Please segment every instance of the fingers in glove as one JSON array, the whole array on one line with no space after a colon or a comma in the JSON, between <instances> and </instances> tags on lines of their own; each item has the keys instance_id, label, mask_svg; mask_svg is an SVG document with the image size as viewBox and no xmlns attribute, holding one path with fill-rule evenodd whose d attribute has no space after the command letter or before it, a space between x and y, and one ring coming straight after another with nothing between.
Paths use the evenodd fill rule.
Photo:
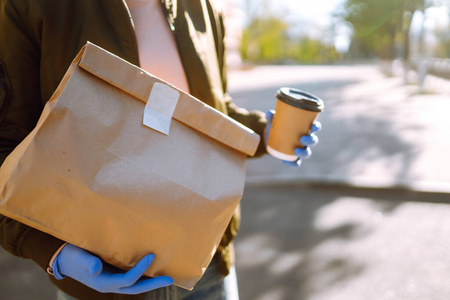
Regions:
<instances>
[{"instance_id":1,"label":"fingers in glove","mask_svg":"<svg viewBox=\"0 0 450 300\"><path fill-rule=\"evenodd\" d=\"M315 146L319 141L318 137L314 134L309 134L311 135L306 135L301 137L300 139L300 143L305 146Z\"/></svg>"},{"instance_id":2,"label":"fingers in glove","mask_svg":"<svg viewBox=\"0 0 450 300\"><path fill-rule=\"evenodd\" d=\"M128 287L134 285L144 274L153 262L155 257L153 254L151 254L144 257L131 269L124 273L112 274L109 279L109 283L113 286L120 287Z\"/></svg>"},{"instance_id":3,"label":"fingers in glove","mask_svg":"<svg viewBox=\"0 0 450 300\"><path fill-rule=\"evenodd\" d=\"M267 147L268 139L268 138L272 121L273 117L273 116L275 113L275 111L273 110L269 110L267 111L266 112L266 117L267 121L266 126L264 132L264 142Z\"/></svg>"},{"instance_id":4,"label":"fingers in glove","mask_svg":"<svg viewBox=\"0 0 450 300\"><path fill-rule=\"evenodd\" d=\"M301 164L301 159L296 160L298 161L287 161L283 160L283 164L290 167L299 167Z\"/></svg>"},{"instance_id":5,"label":"fingers in glove","mask_svg":"<svg viewBox=\"0 0 450 300\"><path fill-rule=\"evenodd\" d=\"M155 289L171 285L173 284L173 279L167 276L162 276L154 278L150 278L142 277L149 267L154 260L155 255L148 255L138 262L138 263L135 267L131 269L123 275L124 279L122 287L119 289L119 293L128 294L138 294L146 292Z\"/></svg>"},{"instance_id":6,"label":"fingers in glove","mask_svg":"<svg viewBox=\"0 0 450 300\"><path fill-rule=\"evenodd\" d=\"M78 275L85 274L83 276L96 277L101 273L103 269L103 265L101 260L87 251L71 244L67 244L61 251L58 256L56 260L57 266L57 272L61 275L66 275L72 277L79 271Z\"/></svg>"},{"instance_id":7,"label":"fingers in glove","mask_svg":"<svg viewBox=\"0 0 450 300\"><path fill-rule=\"evenodd\" d=\"M266 118L268 122L271 122L275 113L275 111L273 110L270 110L266 111Z\"/></svg>"},{"instance_id":8,"label":"fingers in glove","mask_svg":"<svg viewBox=\"0 0 450 300\"><path fill-rule=\"evenodd\" d=\"M88 276L92 277L96 277L100 275L103 269L103 265L101 260L97 257L92 255L93 256L87 256L83 258L80 262L87 273Z\"/></svg>"},{"instance_id":9,"label":"fingers in glove","mask_svg":"<svg viewBox=\"0 0 450 300\"><path fill-rule=\"evenodd\" d=\"M311 131L311 133L314 133L320 131L322 128L322 126L320 122L319 121L315 121L312 126Z\"/></svg>"},{"instance_id":10,"label":"fingers in glove","mask_svg":"<svg viewBox=\"0 0 450 300\"><path fill-rule=\"evenodd\" d=\"M309 158L311 156L312 152L309 146L304 148L297 148L294 150L294 154L300 158Z\"/></svg>"},{"instance_id":11,"label":"fingers in glove","mask_svg":"<svg viewBox=\"0 0 450 300\"><path fill-rule=\"evenodd\" d=\"M149 278L143 278L139 279L136 283L131 286L127 287L120 288L118 292L124 294L139 294L147 292L156 289L172 285L174 280L170 277L166 276L159 276L161 277Z\"/></svg>"}]
</instances>

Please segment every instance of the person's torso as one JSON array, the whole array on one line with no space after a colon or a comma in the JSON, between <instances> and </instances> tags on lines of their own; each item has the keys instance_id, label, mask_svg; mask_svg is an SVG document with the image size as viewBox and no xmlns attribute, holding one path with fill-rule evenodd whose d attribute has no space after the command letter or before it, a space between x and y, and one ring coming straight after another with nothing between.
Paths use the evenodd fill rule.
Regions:
<instances>
[{"instance_id":1,"label":"person's torso","mask_svg":"<svg viewBox=\"0 0 450 300\"><path fill-rule=\"evenodd\" d=\"M30 24L29 28L40 28L40 32L33 32L40 47L41 51L40 55L41 97L43 104L48 100L59 83L70 63L82 47L89 41L123 58L136 65L141 66L140 57L140 51L146 51L138 46L138 39L142 28L141 19L136 25L138 31L134 30L130 15L124 2L120 0L66 0L64 1L33 1L27 11L30 15L28 20L36 24ZM165 40L170 46L171 53L166 58L178 56L179 60L170 65L174 70L165 70L164 79L171 82L170 75L184 70L185 76L176 76L181 89L186 82L190 93L202 101L221 111L226 113L226 107L223 101L224 89L222 83L221 68L223 64L221 53L222 31L215 14L207 0L197 1L168 1L164 9L169 26L165 30L173 30L173 38ZM155 57L143 62L151 64L159 58ZM153 21L145 20L147 24ZM157 51L163 51L162 47Z\"/></svg>"},{"instance_id":2,"label":"person's torso","mask_svg":"<svg viewBox=\"0 0 450 300\"><path fill-rule=\"evenodd\" d=\"M190 92L187 80L178 51L172 30L170 28L169 23L163 11L160 0L125 0L131 14L137 40L140 63L141 68L158 77L168 82L186 92Z\"/></svg>"}]
</instances>

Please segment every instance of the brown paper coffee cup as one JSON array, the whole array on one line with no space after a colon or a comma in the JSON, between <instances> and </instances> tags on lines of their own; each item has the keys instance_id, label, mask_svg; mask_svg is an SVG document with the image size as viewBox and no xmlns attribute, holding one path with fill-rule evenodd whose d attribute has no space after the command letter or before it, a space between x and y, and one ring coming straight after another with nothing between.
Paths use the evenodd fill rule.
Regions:
<instances>
[{"instance_id":1,"label":"brown paper coffee cup","mask_svg":"<svg viewBox=\"0 0 450 300\"><path fill-rule=\"evenodd\" d=\"M299 158L294 153L295 148L304 147L300 142L300 138L304 135L309 134L313 123L324 107L323 101L317 97L313 95L297 89L283 87L276 94L277 100L275 109L276 113L273 118L267 145L267 151L273 156L282 160L291 161L295 161Z\"/></svg>"}]
</instances>

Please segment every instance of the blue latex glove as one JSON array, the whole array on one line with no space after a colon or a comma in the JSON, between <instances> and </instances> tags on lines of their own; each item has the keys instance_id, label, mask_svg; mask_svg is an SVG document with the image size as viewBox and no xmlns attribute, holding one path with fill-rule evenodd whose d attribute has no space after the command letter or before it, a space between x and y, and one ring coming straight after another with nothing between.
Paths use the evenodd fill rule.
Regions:
<instances>
[{"instance_id":1,"label":"blue latex glove","mask_svg":"<svg viewBox=\"0 0 450 300\"><path fill-rule=\"evenodd\" d=\"M133 268L126 272L122 271L103 262L98 257L93 255L87 251L68 243L57 256L52 266L55 278L59 280L66 276L70 277L95 290L104 293L135 294L140 294L155 289L171 285L174 282L172 278L165 276L152 278L146 277L142 277L144 273L150 266L154 259L154 255L148 255L141 259Z\"/></svg>"},{"instance_id":2,"label":"blue latex glove","mask_svg":"<svg viewBox=\"0 0 450 300\"><path fill-rule=\"evenodd\" d=\"M305 159L311 156L312 153L310 147L315 145L320 141L315 133L321 130L321 124L319 121L315 121L313 124L309 135L302 136L300 139L300 143L306 147L304 148L296 148L294 151L295 155L299 157L297 161L283 161L284 164L289 166L298 167L301 165L302 159ZM273 118L275 111L270 110L266 112L267 125L265 131L265 141L267 146L267 142Z\"/></svg>"}]
</instances>

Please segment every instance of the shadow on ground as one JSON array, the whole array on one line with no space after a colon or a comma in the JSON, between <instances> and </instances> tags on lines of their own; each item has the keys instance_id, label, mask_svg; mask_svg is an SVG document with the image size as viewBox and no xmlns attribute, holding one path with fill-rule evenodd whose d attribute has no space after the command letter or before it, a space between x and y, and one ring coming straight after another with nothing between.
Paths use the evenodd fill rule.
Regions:
<instances>
[{"instance_id":1,"label":"shadow on ground","mask_svg":"<svg viewBox=\"0 0 450 300\"><path fill-rule=\"evenodd\" d=\"M385 299L383 293L369 291L385 280L395 277L387 291L396 292L396 285L414 268L421 268L417 263L427 263L426 258L421 262L408 262L410 253L397 253L409 248L410 238L408 232L402 237L402 231L421 220L412 218L408 210L411 206L417 210L449 201L448 194L430 194L398 189L366 189L319 185L300 184L268 186L247 186L242 203L242 219L241 230L236 240L237 258L237 268L241 299L266 300L294 299L298 300L323 299ZM442 299L446 288L440 287L438 297L417 298L405 296L391 299ZM434 218L424 210L423 220ZM442 208L450 213L450 206L446 204L442 204ZM377 268L392 273L383 279L383 272ZM392 245L393 238L398 244ZM403 263L410 266L404 268Z\"/></svg>"}]
</instances>

